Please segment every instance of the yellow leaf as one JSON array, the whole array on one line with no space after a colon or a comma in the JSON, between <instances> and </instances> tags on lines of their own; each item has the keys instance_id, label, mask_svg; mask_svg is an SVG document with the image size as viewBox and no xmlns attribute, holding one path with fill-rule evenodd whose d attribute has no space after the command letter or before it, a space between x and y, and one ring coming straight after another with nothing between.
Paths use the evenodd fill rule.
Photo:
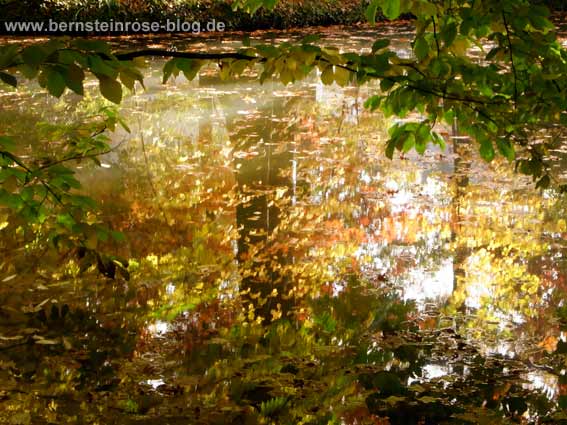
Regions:
<instances>
[{"instance_id":1,"label":"yellow leaf","mask_svg":"<svg viewBox=\"0 0 567 425\"><path fill-rule=\"evenodd\" d=\"M334 76L333 67L332 65L328 65L323 71L320 78L323 83L323 84L328 85L332 84L334 80Z\"/></svg>"},{"instance_id":2,"label":"yellow leaf","mask_svg":"<svg viewBox=\"0 0 567 425\"><path fill-rule=\"evenodd\" d=\"M341 86L345 86L349 83L351 74L349 70L340 67L336 67L335 74L335 79L337 83Z\"/></svg>"}]
</instances>

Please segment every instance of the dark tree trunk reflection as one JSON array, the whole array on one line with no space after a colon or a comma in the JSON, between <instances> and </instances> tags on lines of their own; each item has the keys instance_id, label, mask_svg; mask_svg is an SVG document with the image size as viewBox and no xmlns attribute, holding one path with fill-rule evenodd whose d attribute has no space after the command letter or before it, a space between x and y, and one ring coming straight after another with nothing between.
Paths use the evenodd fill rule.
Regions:
<instances>
[{"instance_id":1,"label":"dark tree trunk reflection","mask_svg":"<svg viewBox=\"0 0 567 425\"><path fill-rule=\"evenodd\" d=\"M231 138L238 151L251 154L244 154L235 162L238 170L237 181L240 194L246 200L238 204L236 215L239 232L238 247L238 260L242 277L241 291L243 295L243 304L250 320L261 317L264 324L273 321L273 312L281 311L281 317L285 317L290 308L290 302L285 300L285 295L289 290L286 277L282 272L282 268L289 259L277 248L278 235L274 233L278 227L285 212L280 210L272 200L275 188L288 187L287 196L291 195L291 182L288 176L292 167L291 156L287 149L280 149L286 144L285 133L280 124L273 121L273 117L268 110L252 120L235 116L226 124ZM279 104L273 106L272 110L285 111L285 107ZM242 130L246 132L249 137L241 137Z\"/></svg>"}]
</instances>

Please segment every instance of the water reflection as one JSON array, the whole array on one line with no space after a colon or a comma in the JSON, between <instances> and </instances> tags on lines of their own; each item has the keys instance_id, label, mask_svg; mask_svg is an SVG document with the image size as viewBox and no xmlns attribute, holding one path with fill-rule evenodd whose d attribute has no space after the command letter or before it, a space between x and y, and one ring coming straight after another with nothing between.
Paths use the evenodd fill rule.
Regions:
<instances>
[{"instance_id":1,"label":"water reflection","mask_svg":"<svg viewBox=\"0 0 567 425\"><path fill-rule=\"evenodd\" d=\"M166 418L172 423L270 423L501 423L504 416L513 421L561 420L564 398L562 320L567 317L561 310L564 294L564 201L554 192L538 193L525 180L510 173L508 163L482 164L456 127L444 130L450 143L447 152L430 151L422 157L412 154L390 161L382 158L388 124L381 115L365 113L360 103L374 88L324 87L316 76L288 88L272 82L260 87L252 78L225 84L206 70L196 82L175 81L163 87L153 78L147 91L128 98L121 109L134 132L114 135L121 148L103 160L110 167L102 169L80 164L79 174L89 193L102 202L102 217L129 236L126 246L114 247L131 260L129 282L73 272L71 259L65 272L58 271L58 262L44 267L51 284L40 290L26 279L4 280L2 342L18 336L31 343L0 350L2 380L26 389L2 395L5 411L13 411L25 404L36 417L68 418L77 403L84 415L106 419L115 414L124 420ZM90 405L91 398L114 411L103 413ZM87 98L79 107L88 110L101 100ZM60 406L49 410L46 403L54 393ZM22 287L33 301L22 302ZM57 363L52 373L41 374Z\"/></svg>"}]
</instances>

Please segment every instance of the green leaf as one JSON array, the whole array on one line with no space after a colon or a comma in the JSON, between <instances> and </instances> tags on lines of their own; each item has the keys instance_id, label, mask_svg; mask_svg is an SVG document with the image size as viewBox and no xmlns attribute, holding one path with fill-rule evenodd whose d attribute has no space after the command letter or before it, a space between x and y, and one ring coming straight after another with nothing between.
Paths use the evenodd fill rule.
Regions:
<instances>
[{"instance_id":1,"label":"green leaf","mask_svg":"<svg viewBox=\"0 0 567 425\"><path fill-rule=\"evenodd\" d=\"M328 85L332 84L334 81L334 75L333 66L331 65L327 65L322 72L320 77L323 84Z\"/></svg>"},{"instance_id":2,"label":"green leaf","mask_svg":"<svg viewBox=\"0 0 567 425\"><path fill-rule=\"evenodd\" d=\"M396 82L391 79L385 79L382 79L380 83L380 90L384 92L390 90L394 85L395 83Z\"/></svg>"},{"instance_id":3,"label":"green leaf","mask_svg":"<svg viewBox=\"0 0 567 425\"><path fill-rule=\"evenodd\" d=\"M47 73L47 88L50 94L56 97L60 97L63 93L66 87L65 78L57 70L52 70Z\"/></svg>"},{"instance_id":4,"label":"green leaf","mask_svg":"<svg viewBox=\"0 0 567 425\"><path fill-rule=\"evenodd\" d=\"M348 84L350 80L351 72L348 70L338 66L335 69L335 80L339 85L343 87L347 85Z\"/></svg>"},{"instance_id":5,"label":"green leaf","mask_svg":"<svg viewBox=\"0 0 567 425\"><path fill-rule=\"evenodd\" d=\"M118 242L124 242L126 241L126 237L125 236L122 232L116 231L111 231L110 233L113 239Z\"/></svg>"},{"instance_id":6,"label":"green leaf","mask_svg":"<svg viewBox=\"0 0 567 425\"><path fill-rule=\"evenodd\" d=\"M125 120L120 117L117 117L117 121L120 125L126 132L131 133L131 130L127 124Z\"/></svg>"},{"instance_id":7,"label":"green leaf","mask_svg":"<svg viewBox=\"0 0 567 425\"><path fill-rule=\"evenodd\" d=\"M106 241L108 240L109 234L108 230L105 227L101 226L97 226L96 232L97 230L97 236L99 240L107 242Z\"/></svg>"},{"instance_id":8,"label":"green leaf","mask_svg":"<svg viewBox=\"0 0 567 425\"><path fill-rule=\"evenodd\" d=\"M415 42L414 49L415 54L417 59L421 61L427 57L429 52L429 45L425 39L424 37L418 37Z\"/></svg>"},{"instance_id":9,"label":"green leaf","mask_svg":"<svg viewBox=\"0 0 567 425\"><path fill-rule=\"evenodd\" d=\"M88 57L89 67L94 74L98 76L105 76L114 79L118 76L118 70L108 64L112 62L105 61L97 55L92 55Z\"/></svg>"},{"instance_id":10,"label":"green leaf","mask_svg":"<svg viewBox=\"0 0 567 425\"><path fill-rule=\"evenodd\" d=\"M121 70L119 75L121 83L125 86L130 90L133 91L135 86L135 83L136 79L130 74L127 71Z\"/></svg>"},{"instance_id":11,"label":"green leaf","mask_svg":"<svg viewBox=\"0 0 567 425\"><path fill-rule=\"evenodd\" d=\"M68 65L74 63L78 57L84 56L80 53L75 51L67 50L60 50L58 53L58 58L59 63Z\"/></svg>"},{"instance_id":12,"label":"green leaf","mask_svg":"<svg viewBox=\"0 0 567 425\"><path fill-rule=\"evenodd\" d=\"M441 33L441 37L445 43L445 47L450 47L453 42L454 41L457 34L457 27L456 23L452 22L445 26L445 27Z\"/></svg>"},{"instance_id":13,"label":"green leaf","mask_svg":"<svg viewBox=\"0 0 567 425\"><path fill-rule=\"evenodd\" d=\"M73 63L68 66L64 75L65 84L74 92L79 95L84 95L83 80L84 82L85 76L84 71L80 67Z\"/></svg>"},{"instance_id":14,"label":"green leaf","mask_svg":"<svg viewBox=\"0 0 567 425\"><path fill-rule=\"evenodd\" d=\"M10 151L13 151L16 147L15 143L12 138L5 136L0 136L0 148Z\"/></svg>"},{"instance_id":15,"label":"green leaf","mask_svg":"<svg viewBox=\"0 0 567 425\"><path fill-rule=\"evenodd\" d=\"M460 26L460 31L461 35L468 36L469 33L474 26L475 22L475 20L469 17L463 19Z\"/></svg>"},{"instance_id":16,"label":"green leaf","mask_svg":"<svg viewBox=\"0 0 567 425\"><path fill-rule=\"evenodd\" d=\"M430 128L428 124L422 122L415 133L415 149L421 156L425 152L428 143L431 138Z\"/></svg>"},{"instance_id":17,"label":"green leaf","mask_svg":"<svg viewBox=\"0 0 567 425\"><path fill-rule=\"evenodd\" d=\"M389 19L389 20L393 20L397 18L400 14L400 0L381 0L381 7L385 17Z\"/></svg>"},{"instance_id":18,"label":"green leaf","mask_svg":"<svg viewBox=\"0 0 567 425\"><path fill-rule=\"evenodd\" d=\"M66 213L62 214L57 215L57 221L60 225L61 224L67 228L67 229L71 230L76 223L76 222L70 214Z\"/></svg>"},{"instance_id":19,"label":"green leaf","mask_svg":"<svg viewBox=\"0 0 567 425\"><path fill-rule=\"evenodd\" d=\"M372 0L368 6L365 12L365 16L368 22L374 25L375 24L376 16L377 11L380 0Z\"/></svg>"},{"instance_id":20,"label":"green leaf","mask_svg":"<svg viewBox=\"0 0 567 425\"><path fill-rule=\"evenodd\" d=\"M13 194L9 193L4 189L0 188L0 205L3 205L14 210L19 210L23 205L23 201L20 196Z\"/></svg>"},{"instance_id":21,"label":"green leaf","mask_svg":"<svg viewBox=\"0 0 567 425\"><path fill-rule=\"evenodd\" d=\"M415 137L413 133L405 132L400 136L400 138L397 143L397 147L401 145L401 150L404 154L405 153L409 152L415 145Z\"/></svg>"},{"instance_id":22,"label":"green leaf","mask_svg":"<svg viewBox=\"0 0 567 425\"><path fill-rule=\"evenodd\" d=\"M9 68L15 64L18 53L20 47L16 44L11 44L9 45L5 45L0 47L0 68Z\"/></svg>"},{"instance_id":23,"label":"green leaf","mask_svg":"<svg viewBox=\"0 0 567 425\"><path fill-rule=\"evenodd\" d=\"M551 180L549 175L544 175L544 176L540 178L536 184L536 189L542 188L540 189L545 189L549 187L551 183Z\"/></svg>"},{"instance_id":24,"label":"green leaf","mask_svg":"<svg viewBox=\"0 0 567 425\"><path fill-rule=\"evenodd\" d=\"M24 63L18 66L18 70L27 78L29 79L33 79L37 77L39 70L38 68L34 67L32 67Z\"/></svg>"},{"instance_id":25,"label":"green leaf","mask_svg":"<svg viewBox=\"0 0 567 425\"><path fill-rule=\"evenodd\" d=\"M139 407L135 400L131 400L133 399L129 399L125 401L124 401L120 407L126 412L128 413L132 413L133 414L138 412L139 411Z\"/></svg>"},{"instance_id":26,"label":"green leaf","mask_svg":"<svg viewBox=\"0 0 567 425\"><path fill-rule=\"evenodd\" d=\"M162 83L165 84L169 79L173 72L176 67L177 58L174 58L170 60L164 65L163 72L163 78Z\"/></svg>"},{"instance_id":27,"label":"green leaf","mask_svg":"<svg viewBox=\"0 0 567 425\"><path fill-rule=\"evenodd\" d=\"M176 63L176 67L183 72L184 76L190 81L194 79L198 73L202 65L201 61L189 59L178 59ZM231 66L238 64L242 67L242 71L249 63L248 61L243 60L241 61L235 61ZM235 72L238 74L242 72L243 71Z\"/></svg>"},{"instance_id":28,"label":"green leaf","mask_svg":"<svg viewBox=\"0 0 567 425\"><path fill-rule=\"evenodd\" d=\"M122 86L115 80L111 78L104 76L100 76L99 79L100 90L102 95L107 99L117 104L121 103L122 97Z\"/></svg>"},{"instance_id":29,"label":"green leaf","mask_svg":"<svg viewBox=\"0 0 567 425\"><path fill-rule=\"evenodd\" d=\"M390 45L390 40L388 39L379 39L373 43L372 49L372 53L375 53L380 50Z\"/></svg>"},{"instance_id":30,"label":"green leaf","mask_svg":"<svg viewBox=\"0 0 567 425\"><path fill-rule=\"evenodd\" d=\"M513 161L515 157L515 152L514 148L510 142L510 141L506 139L499 138L496 140L496 144L499 151L502 155L510 161Z\"/></svg>"},{"instance_id":31,"label":"green leaf","mask_svg":"<svg viewBox=\"0 0 567 425\"><path fill-rule=\"evenodd\" d=\"M256 48L256 49L261 56L268 58L272 58L276 57L280 55L280 50L276 47L272 45L259 45L254 47Z\"/></svg>"},{"instance_id":32,"label":"green leaf","mask_svg":"<svg viewBox=\"0 0 567 425\"><path fill-rule=\"evenodd\" d=\"M22 58L24 61L24 63L32 67L36 68L46 60L49 53L40 46L36 45L33 45L28 47L22 51Z\"/></svg>"},{"instance_id":33,"label":"green leaf","mask_svg":"<svg viewBox=\"0 0 567 425\"><path fill-rule=\"evenodd\" d=\"M280 81L285 85L292 82L293 80L293 76L292 72L289 69L285 68L287 69L282 69L282 71L280 73Z\"/></svg>"},{"instance_id":34,"label":"green leaf","mask_svg":"<svg viewBox=\"0 0 567 425\"><path fill-rule=\"evenodd\" d=\"M529 18L532 25L535 29L540 30L553 29L554 27L553 23L543 16L533 15L529 17Z\"/></svg>"},{"instance_id":35,"label":"green leaf","mask_svg":"<svg viewBox=\"0 0 567 425\"><path fill-rule=\"evenodd\" d=\"M367 99L364 104L364 107L369 109L372 111L376 110L380 105L382 98L381 96L375 95Z\"/></svg>"},{"instance_id":36,"label":"green leaf","mask_svg":"<svg viewBox=\"0 0 567 425\"><path fill-rule=\"evenodd\" d=\"M483 139L480 141L481 145L479 151L482 158L483 159L488 162L492 161L495 155L493 145L491 141L487 139Z\"/></svg>"},{"instance_id":37,"label":"green leaf","mask_svg":"<svg viewBox=\"0 0 567 425\"><path fill-rule=\"evenodd\" d=\"M395 139L391 138L388 141L385 152L386 157L392 160L396 145L396 143L397 141Z\"/></svg>"},{"instance_id":38,"label":"green leaf","mask_svg":"<svg viewBox=\"0 0 567 425\"><path fill-rule=\"evenodd\" d=\"M433 143L439 146L441 150L444 150L446 147L445 139L440 135L436 132L432 131L431 134L433 141Z\"/></svg>"}]
</instances>

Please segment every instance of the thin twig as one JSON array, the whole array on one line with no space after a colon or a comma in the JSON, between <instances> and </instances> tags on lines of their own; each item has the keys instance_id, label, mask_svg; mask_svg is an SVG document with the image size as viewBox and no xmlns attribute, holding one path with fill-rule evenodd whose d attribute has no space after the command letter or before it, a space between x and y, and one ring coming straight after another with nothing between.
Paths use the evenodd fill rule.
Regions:
<instances>
[{"instance_id":1,"label":"thin twig","mask_svg":"<svg viewBox=\"0 0 567 425\"><path fill-rule=\"evenodd\" d=\"M95 153L89 154L79 154L74 156L63 158L59 160L49 163L38 168L38 170L42 170L62 163L75 160L79 160L86 159L95 158L99 156L105 155L114 151L120 147L124 142L124 140L115 146L107 150Z\"/></svg>"},{"instance_id":2,"label":"thin twig","mask_svg":"<svg viewBox=\"0 0 567 425\"><path fill-rule=\"evenodd\" d=\"M9 152L4 151L0 151L0 154L5 156L9 158L20 167L25 170L29 174L31 175L35 172L28 167L15 156ZM41 184L45 187L47 191L52 194L55 199L59 204L63 205L61 198L51 187L45 180L40 177L37 177Z\"/></svg>"},{"instance_id":3,"label":"thin twig","mask_svg":"<svg viewBox=\"0 0 567 425\"><path fill-rule=\"evenodd\" d=\"M436 25L435 18L436 17L432 16L433 28L433 32L434 38L436 45L437 51L437 55L439 58L440 54L440 50L439 41L438 41Z\"/></svg>"},{"instance_id":4,"label":"thin twig","mask_svg":"<svg viewBox=\"0 0 567 425\"><path fill-rule=\"evenodd\" d=\"M118 60L125 61L140 57L164 57L181 58L203 60L219 60L226 59L257 60L264 61L267 59L259 56L252 56L234 52L224 53L211 53L189 52L183 52L171 51L163 49L145 49L143 50L125 53L119 53L114 55Z\"/></svg>"},{"instance_id":5,"label":"thin twig","mask_svg":"<svg viewBox=\"0 0 567 425\"><path fill-rule=\"evenodd\" d=\"M430 89L428 89L410 84L406 84L407 87L420 92L430 94L440 98L466 103L472 103L484 105L503 105L504 102L484 100L457 96L453 94L447 94L446 88L441 92ZM393 77L372 73L368 73L366 74L373 78L387 80L396 83L401 82ZM356 69L348 65L336 65L334 66L339 67L351 72L356 73ZM398 64L401 66L407 66L416 69L411 66L411 64ZM322 59L320 60L324 61L326 60Z\"/></svg>"}]
</instances>

